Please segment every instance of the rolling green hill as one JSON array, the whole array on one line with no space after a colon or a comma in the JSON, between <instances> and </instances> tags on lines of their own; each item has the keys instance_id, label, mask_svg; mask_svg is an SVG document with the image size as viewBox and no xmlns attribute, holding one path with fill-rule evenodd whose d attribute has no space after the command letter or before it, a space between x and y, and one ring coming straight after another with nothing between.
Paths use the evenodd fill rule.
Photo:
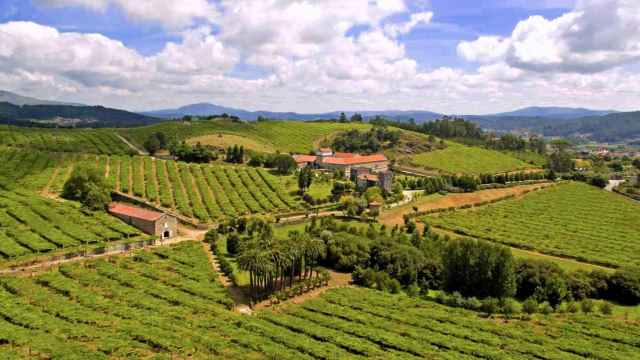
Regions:
<instances>
[{"instance_id":1,"label":"rolling green hill","mask_svg":"<svg viewBox=\"0 0 640 360\"><path fill-rule=\"evenodd\" d=\"M174 210L182 215L206 223L215 222L226 218L252 214L269 214L284 213L299 209L300 203L284 190L279 177L259 168L213 164L190 164L173 161L156 160L150 157L136 156L118 156L33 152L0 148L0 186L9 189L21 188L52 194L59 194L74 167L81 163L93 165L103 173L114 190L144 199L153 204Z\"/></svg>"},{"instance_id":2,"label":"rolling green hill","mask_svg":"<svg viewBox=\"0 0 640 360\"><path fill-rule=\"evenodd\" d=\"M314 149L318 142L338 132L354 129L369 129L371 125L365 124L322 122L275 121L253 122L236 122L225 119L217 119L215 120L201 120L186 122L181 121L167 122L151 126L121 130L120 133L133 142L139 145L143 144L148 136L156 132L161 132L172 138L180 141L197 138L203 143L214 142L220 134L226 134L239 136L249 139L260 150L268 149L273 151L306 153Z\"/></svg>"},{"instance_id":3,"label":"rolling green hill","mask_svg":"<svg viewBox=\"0 0 640 360\"><path fill-rule=\"evenodd\" d=\"M67 124L79 127L123 127L140 126L152 124L162 121L161 119L117 109L108 108L101 106L66 105L56 104L16 105L6 102L0 102L0 123L15 124L19 124L23 123L30 124L38 123L59 124Z\"/></svg>"},{"instance_id":4,"label":"rolling green hill","mask_svg":"<svg viewBox=\"0 0 640 360\"><path fill-rule=\"evenodd\" d=\"M428 224L464 235L549 254L577 259L586 262L610 266L640 265L640 259L637 255L640 251L640 203L625 198L582 183L567 183L529 194L520 199L509 200L480 208L474 211L449 213L438 216L429 216L423 219Z\"/></svg>"},{"instance_id":5,"label":"rolling green hill","mask_svg":"<svg viewBox=\"0 0 640 360\"><path fill-rule=\"evenodd\" d=\"M129 154L131 150L117 135L113 130L105 129L53 129L21 127L0 125L0 146L5 146L35 150L58 152L94 153L99 154Z\"/></svg>"},{"instance_id":6,"label":"rolling green hill","mask_svg":"<svg viewBox=\"0 0 640 360\"><path fill-rule=\"evenodd\" d=\"M418 154L407 159L411 165L429 170L437 170L445 173L454 174L471 174L476 175L486 173L494 173L492 174L532 169L537 167L511 156L497 151L463 145L455 142L447 141L447 148L440 150Z\"/></svg>"}]
</instances>

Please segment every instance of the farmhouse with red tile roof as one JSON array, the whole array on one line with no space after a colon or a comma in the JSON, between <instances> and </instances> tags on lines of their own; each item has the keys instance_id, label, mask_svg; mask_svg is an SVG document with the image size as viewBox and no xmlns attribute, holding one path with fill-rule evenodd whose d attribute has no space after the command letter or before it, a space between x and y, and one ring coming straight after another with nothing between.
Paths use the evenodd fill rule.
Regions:
<instances>
[{"instance_id":1,"label":"farmhouse with red tile roof","mask_svg":"<svg viewBox=\"0 0 640 360\"><path fill-rule=\"evenodd\" d=\"M342 171L346 177L351 179L363 187L379 184L387 191L391 191L391 187L392 175L389 170L389 161L384 154L378 154L364 155L352 153L336 152L328 148L320 148L315 155L294 155L293 157L300 169L306 166L311 166L315 168L333 171ZM376 174L384 174L381 179ZM361 175L367 175L359 179L357 178Z\"/></svg>"},{"instance_id":2,"label":"farmhouse with red tile roof","mask_svg":"<svg viewBox=\"0 0 640 360\"><path fill-rule=\"evenodd\" d=\"M119 218L128 224L133 226L146 233L146 234L158 236L162 239L168 239L177 236L177 220L175 217L162 213L122 203L112 203L109 207L109 213Z\"/></svg>"}]
</instances>

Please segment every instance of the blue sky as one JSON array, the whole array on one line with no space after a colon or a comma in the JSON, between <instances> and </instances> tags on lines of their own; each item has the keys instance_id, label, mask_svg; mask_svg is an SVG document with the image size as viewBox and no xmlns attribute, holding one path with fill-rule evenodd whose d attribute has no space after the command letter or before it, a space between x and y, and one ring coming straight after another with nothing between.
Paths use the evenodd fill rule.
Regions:
<instances>
[{"instance_id":1,"label":"blue sky","mask_svg":"<svg viewBox=\"0 0 640 360\"><path fill-rule=\"evenodd\" d=\"M490 113L531 105L581 106L626 109L634 107L632 80L637 78L640 53L640 19L602 10L640 11L634 0L543 0L539 1L515 0L381 0L323 1L193 0L176 1L158 0L0 0L0 39L7 44L4 52L0 43L0 87L45 98L103 104L136 110L177 106L202 101L247 108L308 112L337 110L421 109L453 113ZM599 33L599 21L608 23L609 33ZM608 36L617 38L613 42L601 41ZM580 29L577 36L571 29Z\"/></svg>"}]
</instances>

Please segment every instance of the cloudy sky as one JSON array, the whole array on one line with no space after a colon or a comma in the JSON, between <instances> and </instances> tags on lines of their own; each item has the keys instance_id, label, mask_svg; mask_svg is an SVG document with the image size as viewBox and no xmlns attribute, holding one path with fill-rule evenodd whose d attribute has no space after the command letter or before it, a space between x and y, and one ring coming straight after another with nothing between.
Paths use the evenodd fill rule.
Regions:
<instances>
[{"instance_id":1,"label":"cloudy sky","mask_svg":"<svg viewBox=\"0 0 640 360\"><path fill-rule=\"evenodd\" d=\"M578 106L603 109L640 110L640 0L171 0L0 0L0 88L39 98L98 104L134 110L168 108L201 101L254 110L313 112L337 110L428 110L454 114L499 112L532 105Z\"/></svg>"}]
</instances>

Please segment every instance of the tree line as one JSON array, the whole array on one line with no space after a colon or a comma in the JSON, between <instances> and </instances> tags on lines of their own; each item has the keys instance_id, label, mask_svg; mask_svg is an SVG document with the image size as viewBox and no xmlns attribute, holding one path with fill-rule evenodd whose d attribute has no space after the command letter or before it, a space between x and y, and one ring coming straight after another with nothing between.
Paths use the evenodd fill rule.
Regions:
<instances>
[{"instance_id":1,"label":"tree line","mask_svg":"<svg viewBox=\"0 0 640 360\"><path fill-rule=\"evenodd\" d=\"M396 130L391 130L386 126L376 126L368 131L362 131L355 129L342 133L335 137L331 145L334 150L343 152L364 153L375 153L381 151L385 147L394 147L400 140L400 132Z\"/></svg>"}]
</instances>

